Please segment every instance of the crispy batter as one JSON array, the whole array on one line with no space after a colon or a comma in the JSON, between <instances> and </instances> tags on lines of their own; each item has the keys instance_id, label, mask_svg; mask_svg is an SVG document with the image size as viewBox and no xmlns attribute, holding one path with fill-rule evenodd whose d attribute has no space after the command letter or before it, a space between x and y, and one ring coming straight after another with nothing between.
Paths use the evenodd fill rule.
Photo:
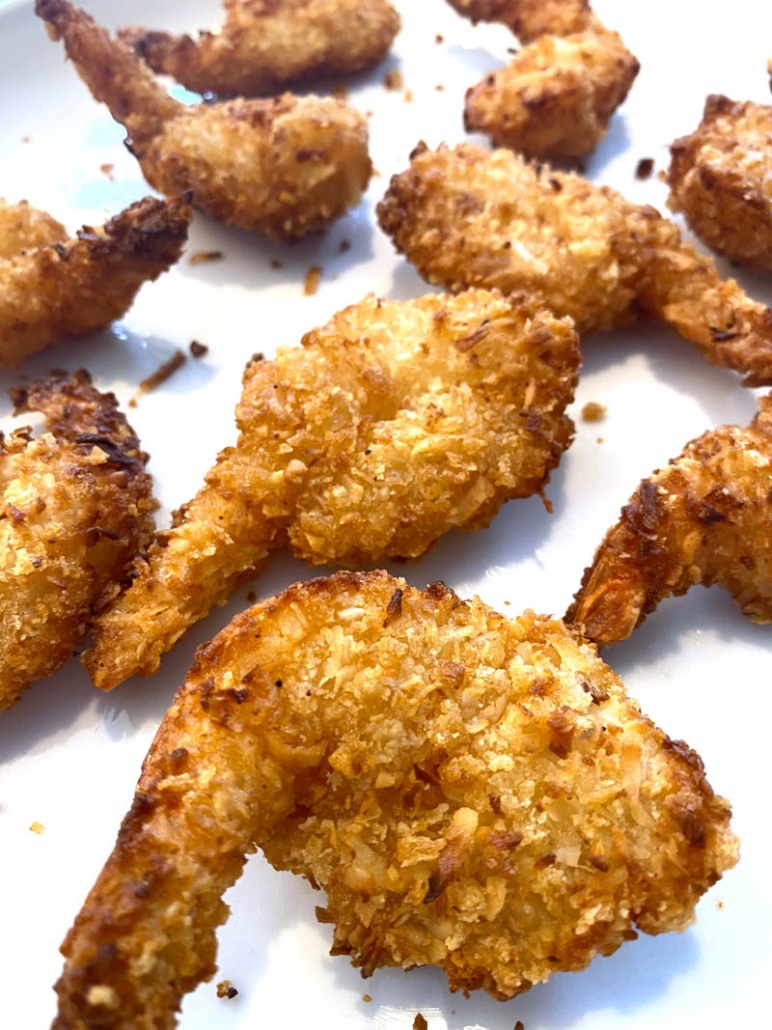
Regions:
<instances>
[{"instance_id":1,"label":"crispy batter","mask_svg":"<svg viewBox=\"0 0 772 1030\"><path fill-rule=\"evenodd\" d=\"M502 23L515 33L522 42L527 44L546 34L565 36L587 30L598 23L590 8L589 0L447 0L452 7L475 23L481 21Z\"/></svg>"},{"instance_id":2,"label":"crispy batter","mask_svg":"<svg viewBox=\"0 0 772 1030\"><path fill-rule=\"evenodd\" d=\"M593 30L567 36L543 35L520 51L508 66L488 76L467 92L464 117L466 130L486 133L496 145L507 146L533 157L553 159L578 159L591 153L606 134L611 116L625 98L639 70L639 64L615 32Z\"/></svg>"},{"instance_id":3,"label":"crispy batter","mask_svg":"<svg viewBox=\"0 0 772 1030\"><path fill-rule=\"evenodd\" d=\"M71 376L54 372L46 379L12 393L17 412L38 411L45 415L47 433L34 439L26 428L0 439L0 487L3 493L0 514L0 677L0 710L12 705L32 680L49 675L63 665L82 641L93 612L117 593L137 552L149 543L153 533L151 480L144 470L147 457L118 407L114 395L97 392L85 371Z\"/></svg>"},{"instance_id":4,"label":"crispy batter","mask_svg":"<svg viewBox=\"0 0 772 1030\"><path fill-rule=\"evenodd\" d=\"M772 559L769 542L772 466L772 394L760 400L760 410L747 429L724 425L689 443L677 458L642 482L595 554L592 566L587 568L566 619L583 626L588 638L604 646L626 638L667 596L684 594L693 584L719 585L727 589L744 612L757 622L772 622Z\"/></svg>"},{"instance_id":5,"label":"crispy batter","mask_svg":"<svg viewBox=\"0 0 772 1030\"><path fill-rule=\"evenodd\" d=\"M574 427L563 411L573 396L579 360L577 339L569 320L558 320L523 298L507 300L486 291L470 291L455 298L433 295L407 302L382 302L371 296L335 315L325 327L305 335L302 348L280 348L274 361L255 361L245 371L243 394L236 413L240 435L236 446L222 452L199 494L177 514L172 529L161 533L129 590L97 621L93 645L83 659L96 685L108 690L132 674L149 675L180 635L215 604L223 603L240 578L262 564L270 551L286 545L310 564L368 565L399 557L418 558L450 529L476 530L487 525L506 500L540 492L570 441Z\"/></svg>"},{"instance_id":6,"label":"crispy batter","mask_svg":"<svg viewBox=\"0 0 772 1030\"><path fill-rule=\"evenodd\" d=\"M72 239L52 217L25 204L0 206L0 240L7 229L0 256L0 367L14 367L29 355L61 341L99 331L125 314L142 284L154 280L176 262L186 241L191 212L186 198L166 201L148 197L134 204L97 229L83 227Z\"/></svg>"},{"instance_id":7,"label":"crispy batter","mask_svg":"<svg viewBox=\"0 0 772 1030\"><path fill-rule=\"evenodd\" d=\"M641 308L663 319L696 345L707 360L745 373L745 385L772 384L772 310L752 301L734 280L721 280L712 261L699 255L681 238L677 228L651 207L634 206L608 187L596 186L579 176L533 165L503 148L492 152L468 144L432 151L420 143L411 156L411 166L393 179L377 210L381 226L426 279L454 290L473 285L509 291L523 290L541 299L557 313L571 315L580 331L607 329L633 319Z\"/></svg>"},{"instance_id":8,"label":"crispy batter","mask_svg":"<svg viewBox=\"0 0 772 1030\"><path fill-rule=\"evenodd\" d=\"M219 104L184 105L167 94L135 51L113 39L85 13L63 0L37 0L35 10L46 22L53 39L63 39L67 54L96 99L106 103L113 117L127 128L130 148L150 185L169 196L193 189L195 206L223 221L276 238L300 236L321 229L358 203L371 175L366 119L338 99L286 95L270 100L236 100Z\"/></svg>"},{"instance_id":9,"label":"crispy batter","mask_svg":"<svg viewBox=\"0 0 772 1030\"><path fill-rule=\"evenodd\" d=\"M772 172L770 168L770 153L772 149L772 106L750 102L737 103L721 95L712 95L707 98L701 123L692 134L676 140L671 147L671 162L667 177L671 190L668 204L672 210L683 212L690 227L703 242L732 261L754 269L772 271Z\"/></svg>"},{"instance_id":10,"label":"crispy batter","mask_svg":"<svg viewBox=\"0 0 772 1030\"><path fill-rule=\"evenodd\" d=\"M153 742L116 845L62 948L68 962L57 986L60 1013L53 1030L168 1030L182 994L216 973L215 929L229 914L220 897L240 874L245 854L259 846L274 866L301 874L328 893L321 920L335 924L333 954L347 953L366 976L379 966L440 966L453 990L484 989L505 1000L558 970L582 970L597 954L610 954L639 930L650 933L684 929L693 921L695 901L737 860L737 841L729 828L730 805L711 791L698 756L681 742L673 742L645 717L592 647L555 620L528 612L515 621L498 615L480 601L462 602L440 583L420 592L383 572L346 573L296 586L241 615L202 649Z\"/></svg>"},{"instance_id":11,"label":"crispy batter","mask_svg":"<svg viewBox=\"0 0 772 1030\"><path fill-rule=\"evenodd\" d=\"M326 75L345 75L371 68L384 57L400 27L400 16L387 0L224 0L225 21L218 32L201 32L197 38L134 27L119 30L119 39L135 49L155 72L170 74L188 88L201 93L210 92L223 96L258 96L275 94L286 85Z\"/></svg>"}]
</instances>

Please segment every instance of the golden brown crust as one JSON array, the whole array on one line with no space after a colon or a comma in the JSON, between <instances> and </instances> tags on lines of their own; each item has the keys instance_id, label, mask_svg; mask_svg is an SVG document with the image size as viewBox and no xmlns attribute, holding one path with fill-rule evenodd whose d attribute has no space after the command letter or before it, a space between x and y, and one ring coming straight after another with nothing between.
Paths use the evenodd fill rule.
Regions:
<instances>
[{"instance_id":1,"label":"golden brown crust","mask_svg":"<svg viewBox=\"0 0 772 1030\"><path fill-rule=\"evenodd\" d=\"M452 7L475 23L481 21L502 23L509 28L526 44L546 34L565 36L586 30L597 23L590 7L589 0L447 0Z\"/></svg>"},{"instance_id":2,"label":"golden brown crust","mask_svg":"<svg viewBox=\"0 0 772 1030\"><path fill-rule=\"evenodd\" d=\"M19 430L0 441L0 484L3 490L0 517L0 621L4 630L0 642L0 710L13 704L30 681L54 673L82 642L94 611L113 596L125 579L136 553L149 542L153 532L151 479L144 471L146 457L112 394L98 393L84 371L71 376L54 372L45 380L12 392L18 413L35 410L45 414L47 433L33 440L29 430Z\"/></svg>"},{"instance_id":3,"label":"golden brown crust","mask_svg":"<svg viewBox=\"0 0 772 1030\"><path fill-rule=\"evenodd\" d=\"M63 0L37 0L36 10L56 37L64 40L66 51L95 98L106 103L114 118L126 126L132 149L150 185L169 196L193 189L195 206L223 221L276 238L301 236L321 229L358 203L371 175L366 120L353 108L333 98L283 96L273 99L187 106L172 99L157 83L145 64L130 48L114 40L87 15Z\"/></svg>"},{"instance_id":4,"label":"golden brown crust","mask_svg":"<svg viewBox=\"0 0 772 1030\"><path fill-rule=\"evenodd\" d=\"M625 98L639 70L638 60L627 50L617 32L590 31L565 37L544 35L520 50L512 62L498 72L490 74L467 93L464 116L466 130L486 133L496 145L510 147L529 156L550 159L578 159L592 153L606 133L611 116Z\"/></svg>"},{"instance_id":5,"label":"golden brown crust","mask_svg":"<svg viewBox=\"0 0 772 1030\"><path fill-rule=\"evenodd\" d=\"M296 871L328 892L323 921L336 923L332 953L348 953L367 976L378 966L436 965L445 970L452 990L486 989L497 998L510 998L559 970L578 970L641 931L656 933L689 926L698 897L737 861L737 842L729 827L730 806L711 791L698 756L648 721L592 647L555 620L529 613L508 621L478 601L462 602L440 583L420 592L383 572L345 573L299 585L245 612L202 649L155 738L117 844L67 938L55 1030L169 1030L182 994L215 973L215 929L228 915L220 897L240 873L245 852L259 846L276 867Z\"/></svg>"},{"instance_id":6,"label":"golden brown crust","mask_svg":"<svg viewBox=\"0 0 772 1030\"><path fill-rule=\"evenodd\" d=\"M326 75L345 75L370 68L384 57L400 27L400 16L386 0L232 0L225 4L225 21L217 32L201 32L197 38L134 27L119 30L119 39L136 50L155 72L170 74L190 90L224 96L262 96L276 94L288 85Z\"/></svg>"},{"instance_id":7,"label":"golden brown crust","mask_svg":"<svg viewBox=\"0 0 772 1030\"><path fill-rule=\"evenodd\" d=\"M672 210L683 212L690 227L701 240L718 253L737 263L753 269L772 271L772 176L769 164L769 155L772 144L772 107L751 102L737 103L721 95L712 95L707 98L701 123L694 132L675 141L671 147L671 162L667 177L671 190L668 203Z\"/></svg>"},{"instance_id":8,"label":"golden brown crust","mask_svg":"<svg viewBox=\"0 0 772 1030\"><path fill-rule=\"evenodd\" d=\"M51 217L22 205L0 211L0 233L4 221L12 222L14 210L19 215L9 235L17 246L14 252L0 256L0 367L16 367L26 356L69 338L84 336L105 328L114 320L124 316L142 284L154 280L178 260L187 236L191 213L186 197L168 201L149 197L135 203L97 229L84 227L71 239ZM23 242L25 232L29 231L29 241Z\"/></svg>"},{"instance_id":9,"label":"golden brown crust","mask_svg":"<svg viewBox=\"0 0 772 1030\"><path fill-rule=\"evenodd\" d=\"M19 252L32 248L53 244L67 240L66 228L48 214L33 207L25 199L12 205L0 197L0 261L18 256Z\"/></svg>"},{"instance_id":10,"label":"golden brown crust","mask_svg":"<svg viewBox=\"0 0 772 1030\"><path fill-rule=\"evenodd\" d=\"M557 320L521 297L508 300L488 291L470 291L455 297L432 295L408 302L382 302L371 296L335 315L327 325L304 336L302 348L280 348L274 361L256 361L247 368L237 418L240 436L236 446L223 451L198 495L179 514L172 529L159 535L130 590L98 621L86 664L97 686L110 688L133 673L148 674L157 668L161 654L215 603L223 603L238 579L264 561L269 551L288 543L296 554L313 564L339 564L352 567L420 556L450 529L475 530L488 524L504 501L541 491L571 438L574 427L563 411L573 396L579 361L577 338L568 320Z\"/></svg>"},{"instance_id":11,"label":"golden brown crust","mask_svg":"<svg viewBox=\"0 0 772 1030\"><path fill-rule=\"evenodd\" d=\"M721 281L714 264L682 240L676 227L652 208L633 205L608 187L594 185L580 176L530 164L507 150L488 151L468 144L432 151L419 143L405 172L394 176L378 210L379 224L426 279L455 291L472 285L499 289L505 293L521 289L538 298L558 314L572 316L581 332L610 328L634 318L641 307L662 318L698 347L707 360L745 373L745 385L772 383L772 310L750 300L734 280Z\"/></svg>"},{"instance_id":12,"label":"golden brown crust","mask_svg":"<svg viewBox=\"0 0 772 1030\"><path fill-rule=\"evenodd\" d=\"M772 622L772 566L768 544L772 472L772 395L760 400L760 410L747 429L724 425L689 443L680 456L642 482L596 552L592 566L588 567L566 619L583 627L588 638L603 646L627 638L665 597L684 594L693 584L719 585L727 589L744 612L757 622Z\"/></svg>"}]
</instances>

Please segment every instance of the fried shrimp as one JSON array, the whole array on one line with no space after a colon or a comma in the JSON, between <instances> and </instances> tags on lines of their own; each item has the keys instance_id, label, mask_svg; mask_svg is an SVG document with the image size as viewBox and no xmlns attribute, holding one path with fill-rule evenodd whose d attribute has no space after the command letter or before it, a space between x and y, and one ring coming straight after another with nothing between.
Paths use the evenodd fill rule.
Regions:
<instances>
[{"instance_id":1,"label":"fried shrimp","mask_svg":"<svg viewBox=\"0 0 772 1030\"><path fill-rule=\"evenodd\" d=\"M0 621L4 630L0 642L0 710L11 706L30 682L60 669L83 639L95 609L112 598L127 576L136 553L149 543L153 532L151 478L143 471L147 457L118 407L114 395L97 392L85 371L70 377L61 372L12 393L17 413L36 411L44 413L47 432L34 439L27 427L0 438L0 487L3 493L0 514Z\"/></svg>"},{"instance_id":2,"label":"fried shrimp","mask_svg":"<svg viewBox=\"0 0 772 1030\"><path fill-rule=\"evenodd\" d=\"M668 203L672 210L683 212L690 227L705 244L732 261L750 268L772 271L772 179L769 156L772 145L772 106L750 102L736 103L722 95L712 95L707 98L701 123L693 134L677 139L671 146L671 162L667 177L671 190Z\"/></svg>"},{"instance_id":3,"label":"fried shrimp","mask_svg":"<svg viewBox=\"0 0 772 1030\"><path fill-rule=\"evenodd\" d=\"M589 0L448 0L451 6L474 23L482 21L500 23L507 26L525 45L546 34L565 36L584 31L596 24L597 20L591 10Z\"/></svg>"},{"instance_id":4,"label":"fried shrimp","mask_svg":"<svg viewBox=\"0 0 772 1030\"><path fill-rule=\"evenodd\" d=\"M540 493L572 437L573 425L563 411L572 398L579 367L578 342L571 323L551 316L529 301L474 289L454 298L434 295L406 302L383 302L371 296L335 315L325 327L306 334L300 348L281 348L273 361L258 360L248 366L236 419L240 435L236 446L223 450L196 497L180 510L171 529L163 532L138 565L132 587L98 620L84 663L96 685L108 690L132 675L154 673L162 656L188 627L225 599L242 577L260 567L271 551L286 545L310 564L369 565L393 558L418 558L450 529L474 530L487 526L505 500Z\"/></svg>"},{"instance_id":5,"label":"fried shrimp","mask_svg":"<svg viewBox=\"0 0 772 1030\"><path fill-rule=\"evenodd\" d=\"M96 99L106 103L113 117L127 129L128 144L150 185L169 196L193 189L195 206L220 220L276 238L301 236L321 229L358 203L371 175L366 120L350 106L331 98L284 96L269 100L236 100L219 104L184 105L167 94L132 49L113 39L85 13L63 0L36 0L36 13L45 20L52 38L64 40L66 52Z\"/></svg>"},{"instance_id":6,"label":"fried shrimp","mask_svg":"<svg viewBox=\"0 0 772 1030\"><path fill-rule=\"evenodd\" d=\"M300 874L328 893L322 921L335 924L332 954L348 954L366 977L379 967L435 965L446 972L451 990L485 989L498 999L511 998L560 970L578 971L637 935L685 929L693 920L696 901L738 858L738 842L729 827L730 806L710 789L698 755L653 726L591 646L555 619L529 613L507 620L476 599L465 603L439 582L421 592L383 572L344 573L298 585L242 614L202 649L156 735L116 845L62 947L67 963L57 986L59 1013L53 1030L170 1030L182 995L216 972L215 928L229 916L221 895L241 873L246 853L260 847L273 866Z\"/></svg>"},{"instance_id":7,"label":"fried shrimp","mask_svg":"<svg viewBox=\"0 0 772 1030\"><path fill-rule=\"evenodd\" d=\"M760 410L747 429L726 425L708 432L688 444L677 458L642 482L622 512L619 522L606 534L565 618L584 627L585 636L602 646L626 639L665 597L684 594L693 584L720 585L729 591L739 607L757 623L772 622L772 564L768 544L772 472L772 394L760 400Z\"/></svg>"},{"instance_id":8,"label":"fried shrimp","mask_svg":"<svg viewBox=\"0 0 772 1030\"><path fill-rule=\"evenodd\" d=\"M522 49L506 67L490 74L467 92L464 115L465 129L487 134L496 145L509 147L532 157L552 159L579 159L591 153L605 136L612 115L626 97L639 70L639 63L624 45L618 33L603 30L571 35L564 38L545 34Z\"/></svg>"},{"instance_id":9,"label":"fried shrimp","mask_svg":"<svg viewBox=\"0 0 772 1030\"><path fill-rule=\"evenodd\" d=\"M186 241L191 212L186 198L169 201L147 198L134 204L97 229L84 227L71 239L58 221L26 204L0 206L0 367L14 367L29 355L66 339L84 336L103 329L126 313L143 283L154 280L176 262Z\"/></svg>"},{"instance_id":10,"label":"fried shrimp","mask_svg":"<svg viewBox=\"0 0 772 1030\"><path fill-rule=\"evenodd\" d=\"M677 228L651 207L633 205L608 187L594 185L580 176L533 165L507 150L489 151L469 144L432 151L421 143L412 154L410 168L394 177L377 211L381 227L428 281L456 290L471 286L525 291L540 299L557 314L573 317L580 332L611 328L632 320L640 308L661 318L698 347L707 360L743 373L745 386L772 383L772 310L751 300L734 280L721 280L713 263L682 240Z\"/></svg>"},{"instance_id":11,"label":"fried shrimp","mask_svg":"<svg viewBox=\"0 0 772 1030\"><path fill-rule=\"evenodd\" d=\"M400 28L400 16L386 0L224 0L225 20L219 32L203 32L196 38L133 27L120 30L118 38L135 49L155 72L169 74L187 87L199 93L251 96L270 95L289 84L325 75L352 74L372 67L384 57Z\"/></svg>"}]
</instances>

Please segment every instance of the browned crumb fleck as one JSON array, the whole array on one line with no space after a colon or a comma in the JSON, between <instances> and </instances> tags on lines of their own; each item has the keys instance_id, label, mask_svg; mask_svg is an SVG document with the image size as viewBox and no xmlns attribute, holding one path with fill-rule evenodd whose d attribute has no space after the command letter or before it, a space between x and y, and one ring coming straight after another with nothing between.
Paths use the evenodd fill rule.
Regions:
<instances>
[{"instance_id":1,"label":"browned crumb fleck","mask_svg":"<svg viewBox=\"0 0 772 1030\"><path fill-rule=\"evenodd\" d=\"M412 89L407 89L404 93L404 98L405 102L410 103L414 101L414 95Z\"/></svg>"},{"instance_id":2,"label":"browned crumb fleck","mask_svg":"<svg viewBox=\"0 0 772 1030\"><path fill-rule=\"evenodd\" d=\"M374 112L371 110L369 110L365 112L365 117L369 119L373 118Z\"/></svg>"},{"instance_id":3,"label":"browned crumb fleck","mask_svg":"<svg viewBox=\"0 0 772 1030\"><path fill-rule=\"evenodd\" d=\"M596 422L602 420L605 416L607 410L606 406L596 402L589 402L584 405L581 412L581 416L584 421L591 422Z\"/></svg>"},{"instance_id":4,"label":"browned crumb fleck","mask_svg":"<svg viewBox=\"0 0 772 1030\"><path fill-rule=\"evenodd\" d=\"M32 822L29 828L32 832L39 835L45 832L45 826L37 820Z\"/></svg>"},{"instance_id":5,"label":"browned crumb fleck","mask_svg":"<svg viewBox=\"0 0 772 1030\"><path fill-rule=\"evenodd\" d=\"M604 442L604 438L602 437L597 437L596 439L596 443L599 444L603 444Z\"/></svg>"},{"instance_id":6,"label":"browned crumb fleck","mask_svg":"<svg viewBox=\"0 0 772 1030\"><path fill-rule=\"evenodd\" d=\"M349 251L351 247L351 243L347 238L343 238L339 245L339 251L342 253Z\"/></svg>"},{"instance_id":7,"label":"browned crumb fleck","mask_svg":"<svg viewBox=\"0 0 772 1030\"><path fill-rule=\"evenodd\" d=\"M132 397L127 403L128 403L128 407L133 408L137 408L138 404L136 397Z\"/></svg>"},{"instance_id":8,"label":"browned crumb fleck","mask_svg":"<svg viewBox=\"0 0 772 1030\"><path fill-rule=\"evenodd\" d=\"M142 392L148 392L154 389L165 381L186 362L187 358L183 351L179 349L154 372L140 382L139 387Z\"/></svg>"},{"instance_id":9,"label":"browned crumb fleck","mask_svg":"<svg viewBox=\"0 0 772 1030\"><path fill-rule=\"evenodd\" d=\"M443 84L438 84L435 86L435 90L439 92L443 92L445 88Z\"/></svg>"},{"instance_id":10,"label":"browned crumb fleck","mask_svg":"<svg viewBox=\"0 0 772 1030\"><path fill-rule=\"evenodd\" d=\"M655 161L651 158L643 158L638 161L636 168L635 175L637 179L644 180L648 179L651 175L654 169Z\"/></svg>"},{"instance_id":11,"label":"browned crumb fleck","mask_svg":"<svg viewBox=\"0 0 772 1030\"><path fill-rule=\"evenodd\" d=\"M521 1020L517 1020L514 1027L514 1030L525 1030L523 1022Z\"/></svg>"},{"instance_id":12,"label":"browned crumb fleck","mask_svg":"<svg viewBox=\"0 0 772 1030\"><path fill-rule=\"evenodd\" d=\"M281 261L275 259L271 261L271 268L278 270L283 268L283 265Z\"/></svg>"},{"instance_id":13,"label":"browned crumb fleck","mask_svg":"<svg viewBox=\"0 0 772 1030\"><path fill-rule=\"evenodd\" d=\"M199 342L200 341L192 340L189 346L189 349L192 356L197 359L206 355L209 351L209 347Z\"/></svg>"},{"instance_id":14,"label":"browned crumb fleck","mask_svg":"<svg viewBox=\"0 0 772 1030\"><path fill-rule=\"evenodd\" d=\"M114 169L114 164L110 163L104 163L100 165L100 170L103 174L107 176L110 181L114 181L114 177L113 173Z\"/></svg>"},{"instance_id":15,"label":"browned crumb fleck","mask_svg":"<svg viewBox=\"0 0 772 1030\"><path fill-rule=\"evenodd\" d=\"M21 142L25 144L30 142L31 141L31 137L26 135L21 137Z\"/></svg>"},{"instance_id":16,"label":"browned crumb fleck","mask_svg":"<svg viewBox=\"0 0 772 1030\"><path fill-rule=\"evenodd\" d=\"M219 251L198 251L191 255L188 261L189 265L196 265L204 262L220 260L224 257L223 252Z\"/></svg>"},{"instance_id":17,"label":"browned crumb fleck","mask_svg":"<svg viewBox=\"0 0 772 1030\"><path fill-rule=\"evenodd\" d=\"M401 73L397 69L392 69L385 74L384 81L384 85L388 90L395 91L400 90L403 85L403 78Z\"/></svg>"},{"instance_id":18,"label":"browned crumb fleck","mask_svg":"<svg viewBox=\"0 0 772 1030\"><path fill-rule=\"evenodd\" d=\"M312 266L308 271L305 278L303 291L305 296L312 296L316 294L318 290L321 277L322 270L320 266Z\"/></svg>"},{"instance_id":19,"label":"browned crumb fleck","mask_svg":"<svg viewBox=\"0 0 772 1030\"><path fill-rule=\"evenodd\" d=\"M368 1003L372 1002L372 997L368 994L366 993L362 995L362 1001Z\"/></svg>"},{"instance_id":20,"label":"browned crumb fleck","mask_svg":"<svg viewBox=\"0 0 772 1030\"><path fill-rule=\"evenodd\" d=\"M428 1030L428 1023L426 1019L421 1012L418 1012L415 1017L413 1024L413 1030Z\"/></svg>"},{"instance_id":21,"label":"browned crumb fleck","mask_svg":"<svg viewBox=\"0 0 772 1030\"><path fill-rule=\"evenodd\" d=\"M231 999L238 995L238 991L232 984L230 980L225 979L217 983L216 987L217 997Z\"/></svg>"},{"instance_id":22,"label":"browned crumb fleck","mask_svg":"<svg viewBox=\"0 0 772 1030\"><path fill-rule=\"evenodd\" d=\"M345 83L340 82L335 84L333 87L332 92L333 97L341 101L346 101L348 94L348 90Z\"/></svg>"},{"instance_id":23,"label":"browned crumb fleck","mask_svg":"<svg viewBox=\"0 0 772 1030\"><path fill-rule=\"evenodd\" d=\"M439 45L443 43L444 42L444 38L441 34L437 34L435 37L435 43Z\"/></svg>"},{"instance_id":24,"label":"browned crumb fleck","mask_svg":"<svg viewBox=\"0 0 772 1030\"><path fill-rule=\"evenodd\" d=\"M505 606L509 606L511 605L511 601L507 600L504 600L503 603Z\"/></svg>"},{"instance_id":25,"label":"browned crumb fleck","mask_svg":"<svg viewBox=\"0 0 772 1030\"><path fill-rule=\"evenodd\" d=\"M724 908L724 904L723 900L719 899L718 899L716 903L716 905L717 909L721 910Z\"/></svg>"},{"instance_id":26,"label":"browned crumb fleck","mask_svg":"<svg viewBox=\"0 0 772 1030\"><path fill-rule=\"evenodd\" d=\"M255 591L250 591L246 594L248 603L255 603L257 596Z\"/></svg>"}]
</instances>

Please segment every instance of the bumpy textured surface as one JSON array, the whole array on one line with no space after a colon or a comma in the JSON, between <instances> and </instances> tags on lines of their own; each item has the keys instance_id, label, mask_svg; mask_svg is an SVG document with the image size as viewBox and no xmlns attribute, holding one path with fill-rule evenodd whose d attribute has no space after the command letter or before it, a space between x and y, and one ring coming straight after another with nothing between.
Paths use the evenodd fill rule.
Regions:
<instances>
[{"instance_id":1,"label":"bumpy textured surface","mask_svg":"<svg viewBox=\"0 0 772 1030\"><path fill-rule=\"evenodd\" d=\"M86 14L63 0L36 0L36 13L46 21L52 38L64 40L66 52L96 99L107 104L113 117L127 128L131 148L151 186L170 196L193 189L195 206L223 221L276 238L301 236L321 229L358 203L371 175L366 120L350 106L331 98L299 97L287 94L272 100L244 100L189 106L172 99L161 87L140 57L132 49L113 39Z\"/></svg>"},{"instance_id":2,"label":"bumpy textured surface","mask_svg":"<svg viewBox=\"0 0 772 1030\"><path fill-rule=\"evenodd\" d=\"M741 609L756 622L772 622L772 559L769 548L769 531L772 503L772 394L760 400L760 411L748 427L722 426L689 443L678 457L643 481L598 549L566 618L583 626L587 637L603 646L626 638L665 597L684 594L693 584L718 585L728 589Z\"/></svg>"},{"instance_id":3,"label":"bumpy textured surface","mask_svg":"<svg viewBox=\"0 0 772 1030\"><path fill-rule=\"evenodd\" d=\"M667 177L671 190L669 205L673 210L683 212L690 227L703 242L732 261L750 268L772 271L772 106L750 102L737 103L721 95L711 95L707 99L701 123L693 134L677 139L671 147L671 162Z\"/></svg>"},{"instance_id":4,"label":"bumpy textured surface","mask_svg":"<svg viewBox=\"0 0 772 1030\"><path fill-rule=\"evenodd\" d=\"M606 133L612 114L624 100L639 70L638 62L625 46L617 33L595 30L564 37L544 35L519 51L512 62L499 71L490 74L467 92L464 115L466 130L484 132L497 145L510 147L529 156L551 159L577 159L592 153Z\"/></svg>"},{"instance_id":5,"label":"bumpy textured surface","mask_svg":"<svg viewBox=\"0 0 772 1030\"><path fill-rule=\"evenodd\" d=\"M729 828L730 805L711 791L698 756L647 720L593 648L556 620L529 613L510 621L476 600L464 603L440 583L420 592L383 572L343 574L298 585L242 614L203 648L156 735L116 845L67 938L55 1030L169 1030L182 994L215 973L215 928L228 917L221 895L240 874L246 852L260 846L274 866L299 873L328 893L318 918L334 925L333 953L347 953L367 976L380 966L438 966L446 971L451 989L485 989L498 998L512 997L559 970L578 970L637 935L683 929L693 921L696 899L737 861L737 841Z\"/></svg>"},{"instance_id":6,"label":"bumpy textured surface","mask_svg":"<svg viewBox=\"0 0 772 1030\"><path fill-rule=\"evenodd\" d=\"M0 439L0 574L0 711L14 703L29 682L57 671L82 642L96 607L107 602L125 581L136 553L149 543L153 533L151 479L144 471L146 456L112 395L95 391L86 372L69 377L62 373L13 392L18 413L35 410L45 414L47 433L33 439L27 428Z\"/></svg>"},{"instance_id":7,"label":"bumpy textured surface","mask_svg":"<svg viewBox=\"0 0 772 1030\"><path fill-rule=\"evenodd\" d=\"M505 299L488 291L469 291L454 298L432 295L408 302L382 302L372 296L334 316L326 326L305 335L302 348L281 348L273 361L255 361L246 369L242 397L236 413L240 435L236 446L222 452L199 494L179 512L172 529L160 534L131 587L99 621L85 663L97 686L110 688L131 674L154 672L164 651L214 604L223 602L240 577L262 564L270 551L287 544L310 564L368 565L390 558L421 556L449 529L475 530L488 524L504 501L540 492L571 438L573 426L563 411L573 396L579 365L578 341L572 326L522 298Z\"/></svg>"},{"instance_id":8,"label":"bumpy textured surface","mask_svg":"<svg viewBox=\"0 0 772 1030\"><path fill-rule=\"evenodd\" d=\"M612 327L633 319L641 308L663 319L696 345L707 360L744 373L746 386L772 383L772 310L751 300L734 280L721 280L713 263L682 240L677 228L652 208L633 205L608 187L596 186L580 176L529 163L505 149L490 151L469 144L432 151L421 143L413 152L408 170L394 176L377 212L381 226L426 279L454 290L472 286L525 291L559 314L572 316L581 332Z\"/></svg>"},{"instance_id":9,"label":"bumpy textured surface","mask_svg":"<svg viewBox=\"0 0 772 1030\"><path fill-rule=\"evenodd\" d=\"M185 199L166 201L150 198L137 202L98 228L83 227L72 239L54 219L24 203L13 205L0 204L0 367L15 367L28 355L69 338L82 336L103 329L126 313L142 284L155 279L177 261L186 241L191 211Z\"/></svg>"},{"instance_id":10,"label":"bumpy textured surface","mask_svg":"<svg viewBox=\"0 0 772 1030\"><path fill-rule=\"evenodd\" d=\"M583 31L598 23L590 8L589 0L447 0L452 7L475 23L480 21L502 23L515 33L523 43L528 43L545 34L564 36Z\"/></svg>"},{"instance_id":11,"label":"bumpy textured surface","mask_svg":"<svg viewBox=\"0 0 772 1030\"><path fill-rule=\"evenodd\" d=\"M189 35L175 36L165 32L133 27L121 30L118 38L134 48L155 72L170 74L192 91L221 95L257 96L278 93L285 85L325 75L349 74L370 68L384 57L400 27L399 15L386 0L224 0L225 20L218 32L202 32L195 39Z\"/></svg>"}]
</instances>

